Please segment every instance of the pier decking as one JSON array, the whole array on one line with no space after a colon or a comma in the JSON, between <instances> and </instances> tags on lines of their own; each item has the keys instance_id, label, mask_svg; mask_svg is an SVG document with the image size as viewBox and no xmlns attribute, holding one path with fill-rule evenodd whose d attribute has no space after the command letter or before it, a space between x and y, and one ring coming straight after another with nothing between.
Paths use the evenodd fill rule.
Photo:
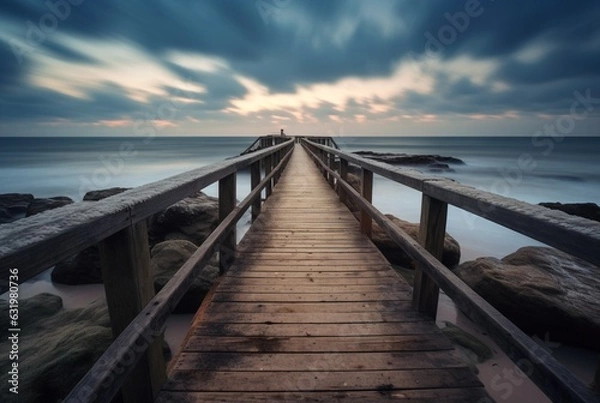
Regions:
<instances>
[{"instance_id":1,"label":"pier decking","mask_svg":"<svg viewBox=\"0 0 600 403\"><path fill-rule=\"evenodd\" d=\"M396 273L366 235L361 234L358 221L340 201L302 147L297 144L290 161L271 197L265 202L261 213L239 246L234 264L212 289L199 311L179 353L170 367L168 379L158 397L158 402L271 402L275 401L346 402L366 402L413 399L420 401L476 401L487 396L483 387L430 318L413 311L411 287Z\"/></svg>"}]
</instances>

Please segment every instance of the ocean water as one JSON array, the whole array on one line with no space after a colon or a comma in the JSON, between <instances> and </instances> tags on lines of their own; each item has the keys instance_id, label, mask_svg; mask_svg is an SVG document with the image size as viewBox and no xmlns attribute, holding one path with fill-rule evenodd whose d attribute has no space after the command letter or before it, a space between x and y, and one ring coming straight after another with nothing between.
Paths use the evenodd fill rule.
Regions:
<instances>
[{"instance_id":1,"label":"ocean water","mask_svg":"<svg viewBox=\"0 0 600 403\"><path fill-rule=\"evenodd\" d=\"M16 138L0 137L0 193L32 193L37 197L67 196L80 201L86 191L116 186L127 187L138 186L238 155L256 139L249 137L166 137L149 139L141 138ZM337 136L335 140L341 148L347 151L363 150L415 154L435 154L460 158L466 164L453 166L454 171L442 175L474 187L532 203L547 202L592 202L600 204L600 137L565 138L561 139L526 137L352 137ZM480 256L502 257L525 245L538 245L535 241L451 206L449 211L448 230L461 244L464 261ZM382 211L416 223L419 219L421 194L415 191L376 175L374 187L374 205ZM242 199L250 192L249 173L241 172L238 176L238 199ZM204 191L216 197L218 187L214 184Z\"/></svg>"}]
</instances>

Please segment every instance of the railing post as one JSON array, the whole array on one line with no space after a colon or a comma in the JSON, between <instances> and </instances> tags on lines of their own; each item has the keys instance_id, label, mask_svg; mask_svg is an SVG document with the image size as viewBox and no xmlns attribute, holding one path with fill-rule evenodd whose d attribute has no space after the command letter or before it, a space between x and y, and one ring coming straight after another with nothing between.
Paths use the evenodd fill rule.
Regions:
<instances>
[{"instance_id":1,"label":"railing post","mask_svg":"<svg viewBox=\"0 0 600 403\"><path fill-rule=\"evenodd\" d=\"M340 158L340 176L343 181L347 181L348 175L348 161L341 157ZM343 203L346 201L346 195L343 187L338 185L338 192L340 199Z\"/></svg>"},{"instance_id":2,"label":"railing post","mask_svg":"<svg viewBox=\"0 0 600 403\"><path fill-rule=\"evenodd\" d=\"M150 269L150 256L146 221L141 221L103 240L99 245L103 281L113 334L115 338L127 327L136 316L155 295L152 275ZM158 336L133 370L121 389L122 396L125 403L154 401L162 385L166 380L166 366L162 349L163 336Z\"/></svg>"},{"instance_id":3,"label":"railing post","mask_svg":"<svg viewBox=\"0 0 600 403\"><path fill-rule=\"evenodd\" d=\"M263 160L264 163L265 177L269 175L271 172L273 168L272 163L272 156L270 155L266 156ZM266 185L265 189L265 193L266 199L270 197L272 193L272 181L271 179L267 185Z\"/></svg>"},{"instance_id":4,"label":"railing post","mask_svg":"<svg viewBox=\"0 0 600 403\"><path fill-rule=\"evenodd\" d=\"M441 260L443 253L447 216L448 205L444 202L436 199L424 194L422 198L422 204L419 235L419 243L437 259ZM413 306L420 312L424 313L432 318L436 318L439 293L439 288L431 278L418 266L415 271L413 297Z\"/></svg>"},{"instance_id":5,"label":"railing post","mask_svg":"<svg viewBox=\"0 0 600 403\"><path fill-rule=\"evenodd\" d=\"M219 221L222 222L236 206L236 174L234 173L225 177L219 181ZM221 244L219 254L220 270L220 274L224 274L225 272L231 265L235 256L236 242L236 230L234 226Z\"/></svg>"},{"instance_id":6,"label":"railing post","mask_svg":"<svg viewBox=\"0 0 600 403\"><path fill-rule=\"evenodd\" d=\"M361 183L361 191L362 197L366 199L368 202L372 202L373 182L373 172L369 170L362 168ZM372 232L372 219L366 210L362 209L361 208L360 228L362 233L370 237Z\"/></svg>"},{"instance_id":7,"label":"railing post","mask_svg":"<svg viewBox=\"0 0 600 403\"><path fill-rule=\"evenodd\" d=\"M261 181L261 161L259 160L252 163L251 168L251 190L255 189ZM261 211L261 194L253 201L251 209L252 221L253 223L258 217Z\"/></svg>"},{"instance_id":8,"label":"railing post","mask_svg":"<svg viewBox=\"0 0 600 403\"><path fill-rule=\"evenodd\" d=\"M333 153L329 153L328 166L330 169L335 171L335 156ZM329 183L332 188L335 188L335 179L333 175L329 174Z\"/></svg>"}]
</instances>

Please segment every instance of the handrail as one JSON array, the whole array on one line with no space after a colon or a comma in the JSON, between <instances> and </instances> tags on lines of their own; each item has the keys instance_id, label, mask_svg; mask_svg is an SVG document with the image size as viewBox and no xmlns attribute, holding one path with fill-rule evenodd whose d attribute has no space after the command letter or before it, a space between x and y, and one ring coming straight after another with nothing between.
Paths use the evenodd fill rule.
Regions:
<instances>
[{"instance_id":1,"label":"handrail","mask_svg":"<svg viewBox=\"0 0 600 403\"><path fill-rule=\"evenodd\" d=\"M208 262L220 243L225 238L232 228L253 203L256 198L260 197L262 190L269 185L270 181L280 173L287 163L293 152L293 147L286 154L279 163L219 225L196 251L181 267L164 287L145 307L111 345L65 399L67 403L84 402L110 402L125 381L126 377L155 338L162 333L162 329L169 315L191 285L203 266Z\"/></svg>"},{"instance_id":2,"label":"handrail","mask_svg":"<svg viewBox=\"0 0 600 403\"><path fill-rule=\"evenodd\" d=\"M368 168L391 179L402 178L404 184L410 184L424 193L431 190L430 184L434 190L433 194L440 194L439 189L435 188L436 183L425 183L433 179L420 179L423 175L396 168L382 163L377 163L303 139L302 144L321 170L337 181L337 185L343 188L344 197L351 197L388 235L395 242L408 254L420 264L420 268L451 298L468 317L485 328L502 349L520 368L525 367L529 370L527 374L535 383L555 401L574 402L597 402L597 396L548 353L455 275L424 247L398 227L351 186L342 176L328 166L313 150L321 150L324 161L331 161L327 154L339 156L341 160L352 161L364 169ZM464 193L465 188L470 190L476 196L479 191L465 186L453 183L457 193L464 198L468 195ZM497 206L489 200L490 206ZM443 183L440 189L446 189Z\"/></svg>"},{"instance_id":3,"label":"handrail","mask_svg":"<svg viewBox=\"0 0 600 403\"><path fill-rule=\"evenodd\" d=\"M200 168L136 188L94 203L77 203L19 220L13 223L0 226L0 289L0 293L7 291L9 268L18 268L20 281L28 280L54 264L86 248L96 244L106 238L152 215L189 196L211 184L254 163L278 152L293 144L293 140L289 139L282 144Z\"/></svg>"},{"instance_id":4,"label":"handrail","mask_svg":"<svg viewBox=\"0 0 600 403\"><path fill-rule=\"evenodd\" d=\"M412 169L397 167L381 162L375 161L336 149L311 142L310 145L384 177L417 190L434 198L455 206L549 245L587 261L600 267L600 223L546 208L470 187L445 178L424 174Z\"/></svg>"}]
</instances>

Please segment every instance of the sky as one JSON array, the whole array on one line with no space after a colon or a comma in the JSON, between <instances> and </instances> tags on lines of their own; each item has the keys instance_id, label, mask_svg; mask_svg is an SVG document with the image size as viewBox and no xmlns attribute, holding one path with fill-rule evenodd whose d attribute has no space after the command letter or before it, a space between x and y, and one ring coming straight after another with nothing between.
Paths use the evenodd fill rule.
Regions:
<instances>
[{"instance_id":1,"label":"sky","mask_svg":"<svg viewBox=\"0 0 600 403\"><path fill-rule=\"evenodd\" d=\"M101 136L256 135L277 132L283 127L290 134L348 135L532 135L541 133L552 136L600 135L600 2L596 0L546 0L542 1L494 0L23 0L2 0L0 7L0 136Z\"/></svg>"}]
</instances>

